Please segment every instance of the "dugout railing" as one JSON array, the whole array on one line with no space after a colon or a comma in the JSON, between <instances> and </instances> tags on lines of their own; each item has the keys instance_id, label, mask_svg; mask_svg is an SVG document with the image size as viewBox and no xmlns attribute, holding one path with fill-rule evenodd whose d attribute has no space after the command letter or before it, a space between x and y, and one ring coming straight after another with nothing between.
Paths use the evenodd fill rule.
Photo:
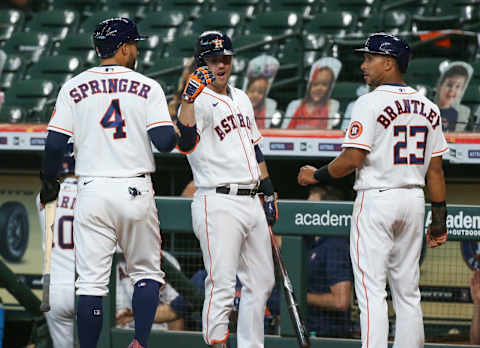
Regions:
<instances>
[{"instance_id":1,"label":"dugout railing","mask_svg":"<svg viewBox=\"0 0 480 348\"><path fill-rule=\"evenodd\" d=\"M275 233L283 236L282 254L290 275L302 313L305 315L306 287L307 237L316 236L348 236L351 218L352 202L327 202L287 201L279 200L280 219L275 226ZM190 207L191 199L159 197L156 202L163 235L170 234L191 234L193 239ZM472 248L480 239L480 211L478 206L449 205L448 223L450 227L449 242L472 241ZM115 274L111 274L110 295L105 298L104 326L99 346L107 348L112 347L126 347L133 336L133 331L115 327ZM469 326L468 316L459 319L439 314L438 318L425 316L426 331L431 329L432 325L439 331L436 341L440 342L427 344L426 347L436 348L452 346L445 342L452 342L451 331L455 335L459 329L468 332ZM461 303L471 306L468 289L468 283L463 284L463 279L461 283L443 287L443 295L439 290L441 286L425 284L422 289L430 290L422 292L422 301L432 301L440 307L443 302L434 302L448 299L452 304ZM204 345L200 332L174 331L161 331L153 330L151 336L149 346L168 346L175 345L176 348L199 347ZM293 347L297 346L294 330L290 322L282 295L281 307L280 336L265 336L265 347ZM359 339L332 339L311 337L312 347L359 347ZM433 254L434 263L439 262L437 270L441 270L441 262L451 262L442 256L437 257L434 253L441 253L442 248L423 250L422 255L422 263L426 256ZM470 274L465 269L466 265L459 264L457 269L450 267L452 275L463 273ZM235 335L233 333L229 339L230 347L236 347ZM430 209L427 204L425 226L428 222ZM445 276L440 276L438 280L442 282ZM458 259L458 252L452 255ZM169 250L174 254L175 250Z\"/></svg>"}]
</instances>

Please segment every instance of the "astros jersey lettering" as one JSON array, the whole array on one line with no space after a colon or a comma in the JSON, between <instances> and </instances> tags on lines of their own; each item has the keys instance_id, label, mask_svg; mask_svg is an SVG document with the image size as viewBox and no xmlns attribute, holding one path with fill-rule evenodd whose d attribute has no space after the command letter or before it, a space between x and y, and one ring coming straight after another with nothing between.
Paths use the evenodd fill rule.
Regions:
<instances>
[{"instance_id":1,"label":"astros jersey lettering","mask_svg":"<svg viewBox=\"0 0 480 348\"><path fill-rule=\"evenodd\" d=\"M258 182L260 177L260 172L255 155L254 145L260 142L262 137L257 128L253 113L253 109L247 95L237 88L229 87L232 96L219 94L210 89L204 89L195 101L194 108L197 130L200 135L200 141L192 153L187 156L192 167L195 185L202 188L210 188L233 183L240 184L254 184Z\"/></svg>"},{"instance_id":2,"label":"astros jersey lettering","mask_svg":"<svg viewBox=\"0 0 480 348\"><path fill-rule=\"evenodd\" d=\"M92 68L74 77L63 86L58 96L54 112L47 129L72 136L75 146L76 169L75 174L79 176L133 177L140 174L153 172L155 168L150 140L141 130L166 125L172 125L163 90L157 82L125 67L119 66L102 66Z\"/></svg>"},{"instance_id":3,"label":"astros jersey lettering","mask_svg":"<svg viewBox=\"0 0 480 348\"><path fill-rule=\"evenodd\" d=\"M362 96L356 101L353 108L351 122L342 147L355 147L369 151L362 168L357 171L357 176L354 187L355 190L394 188L425 185L425 175L432 157L443 155L449 149L442 132L440 111L437 106L411 87L396 85L381 85L372 92Z\"/></svg>"}]
</instances>

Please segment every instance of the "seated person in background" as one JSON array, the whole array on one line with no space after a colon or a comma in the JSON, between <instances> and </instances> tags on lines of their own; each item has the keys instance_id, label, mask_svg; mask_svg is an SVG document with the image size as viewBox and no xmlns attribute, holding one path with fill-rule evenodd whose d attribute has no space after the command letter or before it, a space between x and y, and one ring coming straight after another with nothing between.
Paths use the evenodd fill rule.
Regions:
<instances>
[{"instance_id":1,"label":"seated person in background","mask_svg":"<svg viewBox=\"0 0 480 348\"><path fill-rule=\"evenodd\" d=\"M247 70L247 78L244 89L251 102L254 109L254 114L257 125L259 129L279 126L281 120L281 113L277 109L277 101L267 97L280 64L277 59L271 56L265 55L260 55L249 62Z\"/></svg>"},{"instance_id":2,"label":"seated person in background","mask_svg":"<svg viewBox=\"0 0 480 348\"><path fill-rule=\"evenodd\" d=\"M472 277L470 282L471 298L472 296L474 306L473 311L473 315L471 324L470 329L470 343L476 345L480 345L480 270L476 270Z\"/></svg>"},{"instance_id":3,"label":"seated person in background","mask_svg":"<svg viewBox=\"0 0 480 348\"><path fill-rule=\"evenodd\" d=\"M457 61L449 63L441 63L439 68L442 73L437 84L436 91L435 102L438 106L440 110L442 119L442 127L444 131L464 131L470 116L470 110L467 106L459 104L461 100L473 73L473 68L468 63Z\"/></svg>"},{"instance_id":4,"label":"seated person in background","mask_svg":"<svg viewBox=\"0 0 480 348\"><path fill-rule=\"evenodd\" d=\"M116 315L117 327L126 328L134 328L134 321L132 308L132 298L134 288L126 272L125 258L121 255L117 264L116 311ZM168 283L160 289L159 296L159 302L154 322L152 328L154 330L184 330L184 323L183 318L178 318L174 320L157 320L157 313L162 311L164 307L169 305L175 298L179 296L178 292ZM180 272L180 264L174 256L162 249L162 257L168 259Z\"/></svg>"},{"instance_id":5,"label":"seated person in background","mask_svg":"<svg viewBox=\"0 0 480 348\"><path fill-rule=\"evenodd\" d=\"M343 64L338 59L331 57L324 57L315 62L311 69L306 94L304 98L291 101L288 105L282 125L282 128L297 129L331 129L338 124L340 117L338 113L339 105L338 101L330 98L334 85Z\"/></svg>"},{"instance_id":6,"label":"seated person in background","mask_svg":"<svg viewBox=\"0 0 480 348\"><path fill-rule=\"evenodd\" d=\"M351 333L351 313L352 291L353 273L349 253L349 243L347 238L339 237L316 237L309 259L308 279L307 302L308 307L307 326L309 332L321 337L349 337ZM338 189L328 186L323 187L313 186L307 199L311 201L326 200L343 200L344 196Z\"/></svg>"}]
</instances>

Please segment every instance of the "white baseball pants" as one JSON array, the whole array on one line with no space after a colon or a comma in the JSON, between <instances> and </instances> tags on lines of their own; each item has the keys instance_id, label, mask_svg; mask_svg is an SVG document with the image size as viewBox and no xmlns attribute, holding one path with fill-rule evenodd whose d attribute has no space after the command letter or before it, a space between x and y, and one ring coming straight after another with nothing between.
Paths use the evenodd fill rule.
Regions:
<instances>
[{"instance_id":1,"label":"white baseball pants","mask_svg":"<svg viewBox=\"0 0 480 348\"><path fill-rule=\"evenodd\" d=\"M396 313L395 340L393 348L419 348L424 346L423 318L420 303L419 278L419 263L424 227L424 196L422 188L398 188L385 190L372 189L358 192L353 211L350 238L350 252L354 273L356 294L360 310L362 348L387 348L388 333L389 329L386 286L387 278L391 290L393 307Z\"/></svg>"},{"instance_id":2,"label":"white baseball pants","mask_svg":"<svg viewBox=\"0 0 480 348\"><path fill-rule=\"evenodd\" d=\"M191 207L194 232L200 243L204 264L208 274L205 283L205 298L202 319L204 340L208 344L223 342L228 338L229 315L233 306L235 292L236 274L242 284L242 291L238 316L237 335L237 346L244 348L264 348L264 318L265 306L275 282L270 236L263 208L258 197L242 196L216 193L214 189L210 190L200 189L196 193Z\"/></svg>"},{"instance_id":3,"label":"white baseball pants","mask_svg":"<svg viewBox=\"0 0 480 348\"><path fill-rule=\"evenodd\" d=\"M78 183L78 195L74 213L74 231L76 258L76 264L78 276L76 283L77 295L105 296L108 292L108 286L113 254L116 250L117 241L124 253L127 265L126 270L133 284L142 279L151 279L164 284L163 273L160 268L161 248L160 229L150 176L145 177L123 178L81 177Z\"/></svg>"}]
</instances>

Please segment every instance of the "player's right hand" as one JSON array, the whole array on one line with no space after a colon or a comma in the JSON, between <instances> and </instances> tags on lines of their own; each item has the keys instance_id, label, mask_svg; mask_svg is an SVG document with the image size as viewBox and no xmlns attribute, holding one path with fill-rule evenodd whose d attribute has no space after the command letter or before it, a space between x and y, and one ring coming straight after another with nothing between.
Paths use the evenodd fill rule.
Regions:
<instances>
[{"instance_id":1,"label":"player's right hand","mask_svg":"<svg viewBox=\"0 0 480 348\"><path fill-rule=\"evenodd\" d=\"M314 174L316 170L316 168L314 167L309 165L305 165L300 168L297 178L298 183L303 186L305 186L313 184L317 184L319 182L314 178Z\"/></svg>"},{"instance_id":2,"label":"player's right hand","mask_svg":"<svg viewBox=\"0 0 480 348\"><path fill-rule=\"evenodd\" d=\"M188 102L193 103L196 98L207 85L213 83L215 79L214 74L206 67L198 67L193 73L189 75L185 88L182 95L183 99Z\"/></svg>"},{"instance_id":3,"label":"player's right hand","mask_svg":"<svg viewBox=\"0 0 480 348\"><path fill-rule=\"evenodd\" d=\"M41 183L42 183L40 194L40 202L44 205L48 203L49 202L54 201L57 199L60 188L60 184L58 180L55 178L48 178L44 176L42 172L40 174Z\"/></svg>"},{"instance_id":4,"label":"player's right hand","mask_svg":"<svg viewBox=\"0 0 480 348\"><path fill-rule=\"evenodd\" d=\"M440 246L446 242L447 240L448 232L445 228L445 230L443 233L434 235L432 232L432 226L429 226L427 230L426 238L427 246L430 248L434 248Z\"/></svg>"}]
</instances>

